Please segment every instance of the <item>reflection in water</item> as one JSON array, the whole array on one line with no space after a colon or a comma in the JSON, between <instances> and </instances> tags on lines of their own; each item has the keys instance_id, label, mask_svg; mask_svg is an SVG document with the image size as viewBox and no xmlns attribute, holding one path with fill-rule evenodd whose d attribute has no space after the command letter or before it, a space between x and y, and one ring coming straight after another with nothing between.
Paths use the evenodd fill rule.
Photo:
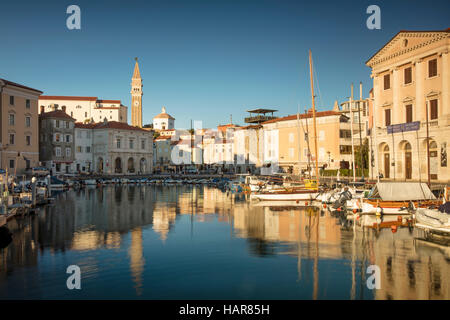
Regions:
<instances>
[{"instance_id":1,"label":"reflection in water","mask_svg":"<svg viewBox=\"0 0 450 320\"><path fill-rule=\"evenodd\" d=\"M256 206L247 201L229 196L216 188L185 186L111 186L67 192L59 195L55 205L42 208L38 215L10 221L7 226L13 235L12 241L6 248L0 249L0 298L240 298L317 299L449 299L450 248L414 240L409 229L400 229L394 234L385 228L380 231L350 227L328 213L314 208ZM71 264L78 264L82 271L82 289L78 294L65 289L65 268ZM375 264L381 268L381 289L372 291L366 287L366 267Z\"/></svg>"}]
</instances>

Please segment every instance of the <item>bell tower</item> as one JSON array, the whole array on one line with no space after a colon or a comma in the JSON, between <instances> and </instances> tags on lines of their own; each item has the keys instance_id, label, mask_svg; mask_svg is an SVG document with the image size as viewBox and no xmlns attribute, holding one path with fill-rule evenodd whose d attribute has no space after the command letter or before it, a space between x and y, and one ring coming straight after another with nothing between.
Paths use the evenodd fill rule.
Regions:
<instances>
[{"instance_id":1,"label":"bell tower","mask_svg":"<svg viewBox=\"0 0 450 320\"><path fill-rule=\"evenodd\" d=\"M131 104L132 102L131 109L131 125L142 128L142 98L143 94L142 87L143 87L142 83L142 79L140 75L139 67L138 62L138 58L135 58L136 63L135 64L134 70L131 83L131 98L132 96Z\"/></svg>"}]
</instances>

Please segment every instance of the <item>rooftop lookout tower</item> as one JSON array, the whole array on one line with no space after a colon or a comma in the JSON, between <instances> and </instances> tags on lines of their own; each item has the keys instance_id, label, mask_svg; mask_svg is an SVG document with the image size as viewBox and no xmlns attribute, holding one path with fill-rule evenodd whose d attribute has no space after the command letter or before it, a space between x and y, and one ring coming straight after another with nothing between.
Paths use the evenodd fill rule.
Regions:
<instances>
[{"instance_id":1,"label":"rooftop lookout tower","mask_svg":"<svg viewBox=\"0 0 450 320\"><path fill-rule=\"evenodd\" d=\"M248 113L249 111L250 116L245 118L245 123L255 124L259 124L263 122L277 118L273 114L273 113L278 111L279 110L268 109L264 109L260 108L260 109L247 110Z\"/></svg>"}]
</instances>

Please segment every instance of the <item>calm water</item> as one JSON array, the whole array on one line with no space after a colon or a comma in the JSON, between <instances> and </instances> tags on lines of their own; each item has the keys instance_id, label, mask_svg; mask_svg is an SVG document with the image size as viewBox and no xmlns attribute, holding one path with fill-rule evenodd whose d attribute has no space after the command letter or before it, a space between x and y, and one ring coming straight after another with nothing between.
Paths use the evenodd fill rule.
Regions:
<instances>
[{"instance_id":1,"label":"calm water","mask_svg":"<svg viewBox=\"0 0 450 320\"><path fill-rule=\"evenodd\" d=\"M54 205L42 208L38 215L8 222L8 228L13 234L13 241L5 248L0 250L0 299L286 299L450 299L450 248L414 240L408 229L399 229L394 235L389 228L378 232L342 227L337 219L324 212L294 208L260 207L240 199L236 199L215 188L184 186L111 186L102 188L67 192L58 196ZM366 267L374 263L381 268L381 290L369 290L366 285ZM68 290L66 267L77 264L81 269L81 290Z\"/></svg>"}]
</instances>

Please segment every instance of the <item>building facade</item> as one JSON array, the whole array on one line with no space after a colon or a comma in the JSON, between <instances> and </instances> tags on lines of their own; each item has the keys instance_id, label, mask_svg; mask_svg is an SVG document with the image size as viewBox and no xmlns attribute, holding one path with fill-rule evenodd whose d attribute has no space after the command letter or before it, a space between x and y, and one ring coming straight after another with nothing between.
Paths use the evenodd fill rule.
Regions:
<instances>
[{"instance_id":1,"label":"building facade","mask_svg":"<svg viewBox=\"0 0 450 320\"><path fill-rule=\"evenodd\" d=\"M71 168L74 160L74 126L75 120L62 110L60 110L55 106L54 110L49 112L44 112L44 108L41 108L41 112L39 115L39 159L43 166L47 167L52 175L55 174L67 174L72 172Z\"/></svg>"},{"instance_id":2,"label":"building facade","mask_svg":"<svg viewBox=\"0 0 450 320\"><path fill-rule=\"evenodd\" d=\"M313 116L311 111L306 114L292 115L268 121L262 123L264 135L263 166L269 166L276 167L271 170L277 172L276 165L280 169L278 171L296 174L310 170L315 167L315 150ZM350 166L352 160L351 139L349 118L339 111L324 111L316 112L317 143L318 147L318 166L334 169L347 168Z\"/></svg>"},{"instance_id":3,"label":"building facade","mask_svg":"<svg viewBox=\"0 0 450 320\"><path fill-rule=\"evenodd\" d=\"M20 174L24 172L27 168L39 165L39 139L38 134L39 130L38 111L38 99L42 92L4 79L0 79L0 160L0 168L6 169L10 172Z\"/></svg>"},{"instance_id":4,"label":"building facade","mask_svg":"<svg viewBox=\"0 0 450 320\"><path fill-rule=\"evenodd\" d=\"M44 107L45 112L52 111L55 106L64 111L78 122L102 122L105 118L109 121L127 122L127 115L128 109L126 106L122 105L120 100L100 100L96 97L63 96L39 96L39 104L40 108Z\"/></svg>"},{"instance_id":5,"label":"building facade","mask_svg":"<svg viewBox=\"0 0 450 320\"><path fill-rule=\"evenodd\" d=\"M124 123L104 121L95 125L92 130L92 151L94 167L94 172L106 174L147 174L152 173L153 167L153 132L129 125Z\"/></svg>"},{"instance_id":6,"label":"building facade","mask_svg":"<svg viewBox=\"0 0 450 320\"><path fill-rule=\"evenodd\" d=\"M450 132L450 63L449 53L450 43L450 29L440 31L400 31L391 40L369 59L366 63L372 70L371 76L373 80L373 120L374 124L372 141L373 159L373 170L377 173L381 173L385 179L402 180L427 181L429 170L431 181L450 182L450 173L447 154Z\"/></svg>"},{"instance_id":7,"label":"building facade","mask_svg":"<svg viewBox=\"0 0 450 320\"><path fill-rule=\"evenodd\" d=\"M86 124L77 122L74 129L75 143L75 160L72 168L73 172L80 173L88 173L92 172L93 168L92 144L93 140L93 129L96 125L93 123Z\"/></svg>"}]
</instances>

